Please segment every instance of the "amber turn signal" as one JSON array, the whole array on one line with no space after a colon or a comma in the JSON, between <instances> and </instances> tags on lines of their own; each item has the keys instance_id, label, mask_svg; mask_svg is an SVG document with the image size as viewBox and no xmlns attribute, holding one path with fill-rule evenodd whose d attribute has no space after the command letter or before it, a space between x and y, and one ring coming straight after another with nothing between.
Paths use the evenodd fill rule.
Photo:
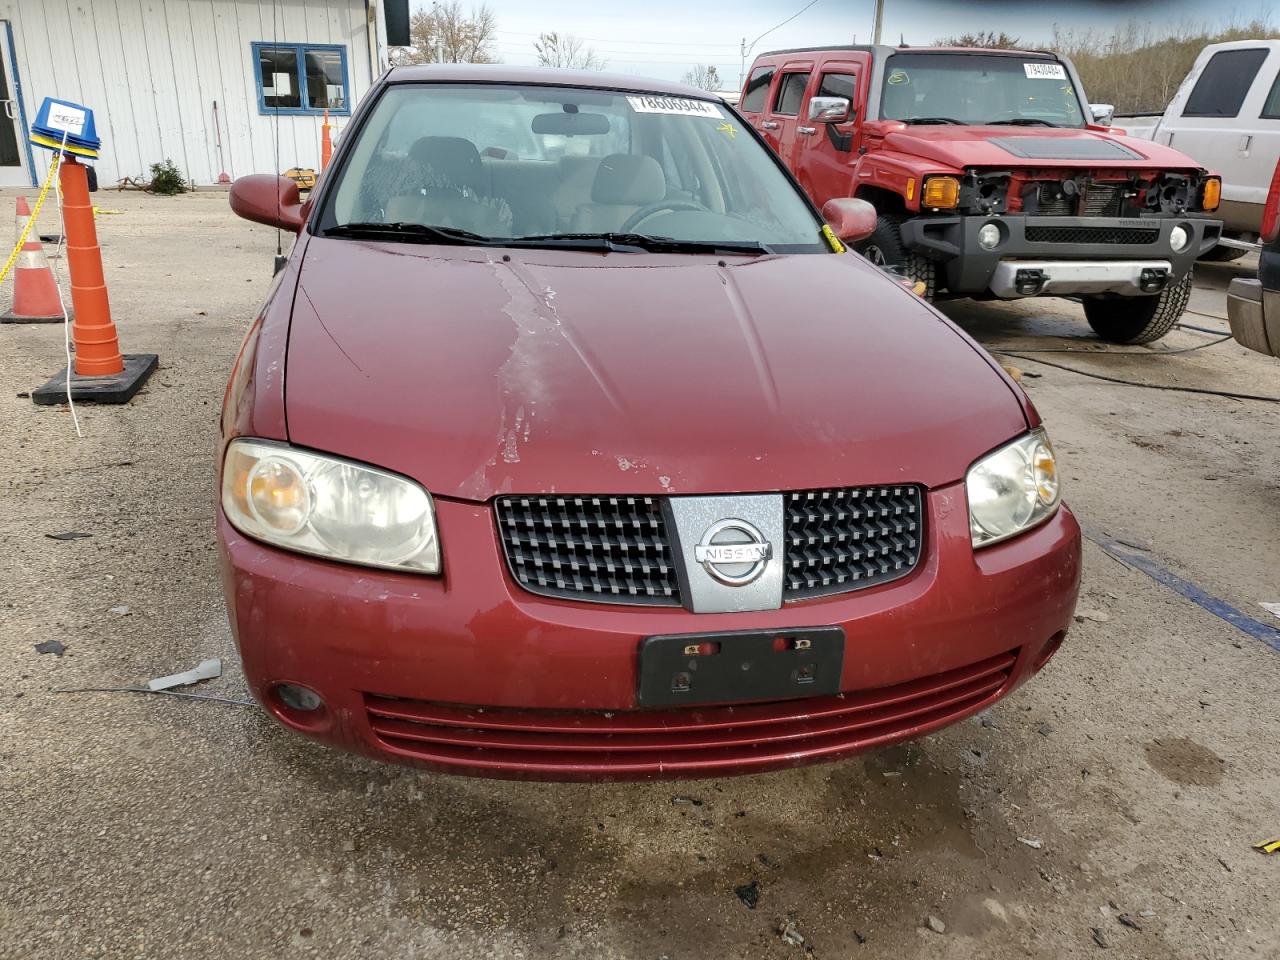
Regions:
<instances>
[{"instance_id":1,"label":"amber turn signal","mask_svg":"<svg viewBox=\"0 0 1280 960\"><path fill-rule=\"evenodd\" d=\"M1202 209L1207 212L1215 211L1219 206L1221 198L1221 182L1220 178L1215 177L1207 179L1204 183L1202 193Z\"/></svg>"},{"instance_id":2,"label":"amber turn signal","mask_svg":"<svg viewBox=\"0 0 1280 960\"><path fill-rule=\"evenodd\" d=\"M946 176L928 178L925 182L922 194L922 205L929 208L953 208L957 206L959 198L960 184L957 178Z\"/></svg>"}]
</instances>

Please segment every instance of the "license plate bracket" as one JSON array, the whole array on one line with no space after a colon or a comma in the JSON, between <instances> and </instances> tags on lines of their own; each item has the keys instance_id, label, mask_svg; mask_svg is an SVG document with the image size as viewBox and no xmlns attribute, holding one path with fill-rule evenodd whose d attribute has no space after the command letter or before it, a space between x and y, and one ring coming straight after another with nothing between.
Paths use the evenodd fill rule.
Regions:
<instances>
[{"instance_id":1,"label":"license plate bracket","mask_svg":"<svg viewBox=\"0 0 1280 960\"><path fill-rule=\"evenodd\" d=\"M844 658L845 634L836 626L650 636L644 639L640 645L637 700L641 706L702 705L729 702L778 700L838 694Z\"/></svg>"}]
</instances>

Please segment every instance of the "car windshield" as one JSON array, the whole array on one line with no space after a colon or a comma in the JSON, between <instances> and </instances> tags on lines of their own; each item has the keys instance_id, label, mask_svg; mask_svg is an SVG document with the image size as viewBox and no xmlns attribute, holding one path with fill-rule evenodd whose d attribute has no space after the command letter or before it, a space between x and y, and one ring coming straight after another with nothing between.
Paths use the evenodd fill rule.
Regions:
<instances>
[{"instance_id":1,"label":"car windshield","mask_svg":"<svg viewBox=\"0 0 1280 960\"><path fill-rule=\"evenodd\" d=\"M318 221L318 232L341 236L384 235L390 239L567 246L615 242L631 249L659 239L665 246L790 253L831 251L822 239L820 220L765 148L728 108L714 101L534 84L390 84L359 128Z\"/></svg>"},{"instance_id":2,"label":"car windshield","mask_svg":"<svg viewBox=\"0 0 1280 960\"><path fill-rule=\"evenodd\" d=\"M1066 67L1061 62L1029 57L958 53L936 54L896 54L887 59L881 109L882 118L928 123L958 123L968 125L998 123L1013 125L1079 127L1085 125L1080 100Z\"/></svg>"}]
</instances>

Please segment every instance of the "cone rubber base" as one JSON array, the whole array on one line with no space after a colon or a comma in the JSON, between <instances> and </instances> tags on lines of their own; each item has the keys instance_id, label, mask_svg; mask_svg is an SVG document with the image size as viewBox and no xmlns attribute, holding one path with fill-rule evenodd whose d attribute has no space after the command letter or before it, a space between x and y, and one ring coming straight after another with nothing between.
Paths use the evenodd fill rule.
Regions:
<instances>
[{"instance_id":1,"label":"cone rubber base","mask_svg":"<svg viewBox=\"0 0 1280 960\"><path fill-rule=\"evenodd\" d=\"M25 316L7 312L0 316L0 324L37 324L62 323L64 319L61 313L51 316ZM68 318L72 319L75 315L69 311Z\"/></svg>"},{"instance_id":2,"label":"cone rubber base","mask_svg":"<svg viewBox=\"0 0 1280 960\"><path fill-rule=\"evenodd\" d=\"M119 374L103 376L82 377L72 373L70 384L71 397L77 403L96 403L121 404L129 402L155 370L158 364L158 356L152 354L124 355L125 370ZM64 367L60 372L42 386L30 393L32 401L40 406L67 403L67 371Z\"/></svg>"}]
</instances>

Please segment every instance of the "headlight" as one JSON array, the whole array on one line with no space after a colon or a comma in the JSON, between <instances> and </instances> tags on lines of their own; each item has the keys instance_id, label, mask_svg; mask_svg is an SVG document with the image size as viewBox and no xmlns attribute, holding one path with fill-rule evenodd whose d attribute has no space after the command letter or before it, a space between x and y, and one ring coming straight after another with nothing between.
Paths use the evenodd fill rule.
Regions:
<instances>
[{"instance_id":1,"label":"headlight","mask_svg":"<svg viewBox=\"0 0 1280 960\"><path fill-rule=\"evenodd\" d=\"M1052 515L1061 501L1054 454L1044 429L1037 429L980 460L969 469L966 480L972 542L974 547L985 546L1008 538L1037 525Z\"/></svg>"},{"instance_id":2,"label":"headlight","mask_svg":"<svg viewBox=\"0 0 1280 960\"><path fill-rule=\"evenodd\" d=\"M231 525L246 535L290 550L357 564L433 574L441 569L432 498L419 484L384 471L263 441L235 440L227 448L222 477L221 502Z\"/></svg>"},{"instance_id":3,"label":"headlight","mask_svg":"<svg viewBox=\"0 0 1280 960\"><path fill-rule=\"evenodd\" d=\"M1189 233L1187 229L1180 225L1173 227L1170 233L1170 246L1174 252L1181 252L1187 245L1189 241Z\"/></svg>"}]
</instances>

